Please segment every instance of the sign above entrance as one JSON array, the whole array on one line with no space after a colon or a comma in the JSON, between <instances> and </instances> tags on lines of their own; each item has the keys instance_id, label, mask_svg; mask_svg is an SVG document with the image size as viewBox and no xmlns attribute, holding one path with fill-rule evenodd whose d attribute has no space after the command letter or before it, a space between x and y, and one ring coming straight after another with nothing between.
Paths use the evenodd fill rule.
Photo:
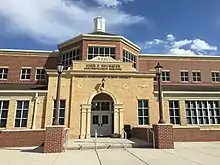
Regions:
<instances>
[{"instance_id":1,"label":"sign above entrance","mask_svg":"<svg viewBox=\"0 0 220 165\"><path fill-rule=\"evenodd\" d=\"M118 64L86 64L85 68L83 69L86 70L122 70L121 66Z\"/></svg>"}]
</instances>

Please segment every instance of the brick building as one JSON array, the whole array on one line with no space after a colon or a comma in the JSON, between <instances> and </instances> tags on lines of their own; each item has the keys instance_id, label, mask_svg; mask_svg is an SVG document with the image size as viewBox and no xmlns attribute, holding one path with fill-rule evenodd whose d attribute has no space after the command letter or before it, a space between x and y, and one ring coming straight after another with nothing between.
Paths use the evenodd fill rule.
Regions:
<instances>
[{"instance_id":1,"label":"brick building","mask_svg":"<svg viewBox=\"0 0 220 165\"><path fill-rule=\"evenodd\" d=\"M113 134L120 134L124 125L131 125L132 129L145 128L150 128L154 124L158 123L159 118L157 82L155 80L155 67L158 62L163 66L162 75L163 103L163 111L165 120L167 124L173 124L175 141L185 141L217 138L220 139L220 133L217 131L220 127L220 111L219 107L220 95L220 57L214 56L196 56L149 54L140 54L140 47L122 36L106 33L104 29L104 18L97 17L94 21L95 25L94 33L82 34L75 37L58 45L58 51L9 50L0 50L0 130L30 130L43 129L53 123L57 81L57 74L56 67L59 60L64 64L64 70L61 77L59 120L60 124L70 129L70 138L88 138L94 135L96 129L101 136L110 136ZM198 134L206 134L201 139ZM209 131L210 138L207 133L203 131Z\"/></svg>"}]
</instances>

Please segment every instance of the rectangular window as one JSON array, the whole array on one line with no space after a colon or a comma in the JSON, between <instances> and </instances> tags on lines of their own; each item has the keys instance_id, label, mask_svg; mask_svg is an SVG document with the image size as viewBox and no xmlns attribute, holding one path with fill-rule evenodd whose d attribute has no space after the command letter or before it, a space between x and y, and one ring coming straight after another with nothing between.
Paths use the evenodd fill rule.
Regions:
<instances>
[{"instance_id":1,"label":"rectangular window","mask_svg":"<svg viewBox=\"0 0 220 165\"><path fill-rule=\"evenodd\" d=\"M219 82L220 80L220 73L217 71L212 71L211 74L212 78L212 82Z\"/></svg>"},{"instance_id":2,"label":"rectangular window","mask_svg":"<svg viewBox=\"0 0 220 165\"><path fill-rule=\"evenodd\" d=\"M45 80L46 76L45 70L43 69L36 69L36 74L35 79L38 80Z\"/></svg>"},{"instance_id":3,"label":"rectangular window","mask_svg":"<svg viewBox=\"0 0 220 165\"><path fill-rule=\"evenodd\" d=\"M27 68L22 68L21 71L21 79L24 80L30 80L31 74L31 69Z\"/></svg>"},{"instance_id":4,"label":"rectangular window","mask_svg":"<svg viewBox=\"0 0 220 165\"><path fill-rule=\"evenodd\" d=\"M0 68L0 80L7 80L8 74L8 68Z\"/></svg>"},{"instance_id":5,"label":"rectangular window","mask_svg":"<svg viewBox=\"0 0 220 165\"><path fill-rule=\"evenodd\" d=\"M7 123L8 111L9 105L9 101L7 100L0 100L0 128L6 128Z\"/></svg>"},{"instance_id":6,"label":"rectangular window","mask_svg":"<svg viewBox=\"0 0 220 165\"><path fill-rule=\"evenodd\" d=\"M187 124L220 124L220 114L219 105L219 101L213 101L209 100L211 101L185 101L186 114Z\"/></svg>"},{"instance_id":7,"label":"rectangular window","mask_svg":"<svg viewBox=\"0 0 220 165\"><path fill-rule=\"evenodd\" d=\"M138 124L141 125L148 125L149 123L148 107L148 100L138 100Z\"/></svg>"},{"instance_id":8,"label":"rectangular window","mask_svg":"<svg viewBox=\"0 0 220 165\"><path fill-rule=\"evenodd\" d=\"M79 60L80 58L80 50L78 48L76 49L77 48L70 50L66 52L62 53L61 59L62 61L63 66L64 64L64 70L66 70L72 65L72 61L75 60Z\"/></svg>"},{"instance_id":9,"label":"rectangular window","mask_svg":"<svg viewBox=\"0 0 220 165\"><path fill-rule=\"evenodd\" d=\"M132 63L134 68L136 68L137 59L136 55L133 54L127 51L123 50L123 62L131 62Z\"/></svg>"},{"instance_id":10,"label":"rectangular window","mask_svg":"<svg viewBox=\"0 0 220 165\"><path fill-rule=\"evenodd\" d=\"M201 82L201 72L193 72L193 82Z\"/></svg>"},{"instance_id":11,"label":"rectangular window","mask_svg":"<svg viewBox=\"0 0 220 165\"><path fill-rule=\"evenodd\" d=\"M65 109L66 105L64 104L66 104L66 100L60 100L59 115L59 124L64 125L65 123ZM56 101L57 100L54 100L53 115L53 120L54 122L55 115Z\"/></svg>"},{"instance_id":12,"label":"rectangular window","mask_svg":"<svg viewBox=\"0 0 220 165\"><path fill-rule=\"evenodd\" d=\"M165 82L169 82L170 80L170 72L168 71L162 71L162 81Z\"/></svg>"},{"instance_id":13,"label":"rectangular window","mask_svg":"<svg viewBox=\"0 0 220 165\"><path fill-rule=\"evenodd\" d=\"M169 107L170 121L171 124L180 124L180 120L179 105L179 101L175 100L170 100L169 103Z\"/></svg>"},{"instance_id":14,"label":"rectangular window","mask_svg":"<svg viewBox=\"0 0 220 165\"><path fill-rule=\"evenodd\" d=\"M181 82L189 82L189 76L188 71L180 71L180 78Z\"/></svg>"},{"instance_id":15,"label":"rectangular window","mask_svg":"<svg viewBox=\"0 0 220 165\"><path fill-rule=\"evenodd\" d=\"M97 56L106 57L113 57L111 58L115 59L116 53L116 48L114 47L88 47L88 59L91 59Z\"/></svg>"},{"instance_id":16,"label":"rectangular window","mask_svg":"<svg viewBox=\"0 0 220 165\"><path fill-rule=\"evenodd\" d=\"M29 106L29 101L27 100L21 100L17 101L16 111L15 122L15 127L27 127L28 114Z\"/></svg>"}]
</instances>

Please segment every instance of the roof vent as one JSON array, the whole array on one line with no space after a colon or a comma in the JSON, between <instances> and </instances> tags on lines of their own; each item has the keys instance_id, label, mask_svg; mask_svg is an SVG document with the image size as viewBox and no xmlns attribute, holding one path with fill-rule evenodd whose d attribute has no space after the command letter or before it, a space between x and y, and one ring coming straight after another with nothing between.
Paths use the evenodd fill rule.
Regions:
<instances>
[{"instance_id":1,"label":"roof vent","mask_svg":"<svg viewBox=\"0 0 220 165\"><path fill-rule=\"evenodd\" d=\"M105 19L103 17L99 16L97 18L96 16L93 20L94 24L94 32L105 32Z\"/></svg>"}]
</instances>

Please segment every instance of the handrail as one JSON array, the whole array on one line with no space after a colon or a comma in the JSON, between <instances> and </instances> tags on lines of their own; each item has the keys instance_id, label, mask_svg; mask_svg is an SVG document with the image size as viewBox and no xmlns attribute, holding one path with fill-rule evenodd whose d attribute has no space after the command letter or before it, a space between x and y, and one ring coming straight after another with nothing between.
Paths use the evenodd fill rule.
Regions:
<instances>
[{"instance_id":1,"label":"handrail","mask_svg":"<svg viewBox=\"0 0 220 165\"><path fill-rule=\"evenodd\" d=\"M149 129L152 134L152 139L153 143L152 141L153 145L153 148L155 148L155 136L154 132L150 127Z\"/></svg>"},{"instance_id":2,"label":"handrail","mask_svg":"<svg viewBox=\"0 0 220 165\"><path fill-rule=\"evenodd\" d=\"M126 149L127 143L127 139L126 141L127 137L127 132L123 129L125 128L122 128L121 137L121 142L125 149ZM124 140L123 141L123 139L124 139Z\"/></svg>"},{"instance_id":3,"label":"handrail","mask_svg":"<svg viewBox=\"0 0 220 165\"><path fill-rule=\"evenodd\" d=\"M97 135L98 137L97 129L95 129L95 142L94 140L95 147L95 151L97 151Z\"/></svg>"},{"instance_id":4,"label":"handrail","mask_svg":"<svg viewBox=\"0 0 220 165\"><path fill-rule=\"evenodd\" d=\"M67 149L69 137L69 129L66 129L65 140L65 152Z\"/></svg>"}]
</instances>

